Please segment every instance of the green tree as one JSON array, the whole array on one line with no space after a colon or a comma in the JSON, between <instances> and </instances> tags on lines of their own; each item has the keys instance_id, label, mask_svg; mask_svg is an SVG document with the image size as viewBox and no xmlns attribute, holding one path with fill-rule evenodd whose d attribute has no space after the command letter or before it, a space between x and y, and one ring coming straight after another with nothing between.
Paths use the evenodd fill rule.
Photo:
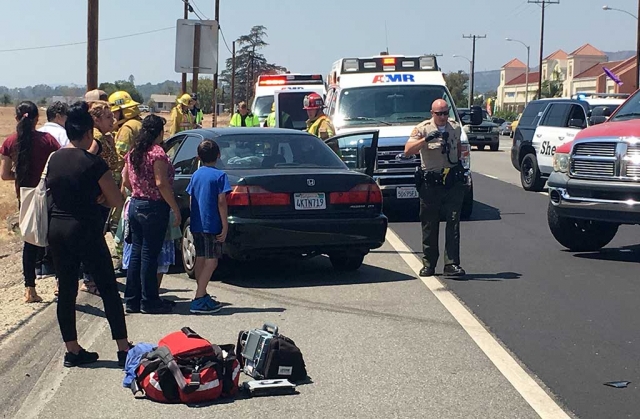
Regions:
<instances>
[{"instance_id":1,"label":"green tree","mask_svg":"<svg viewBox=\"0 0 640 419\"><path fill-rule=\"evenodd\" d=\"M39 105L43 106L47 105L47 99L43 97L43 98L40 99L38 103Z\"/></svg>"},{"instance_id":2,"label":"green tree","mask_svg":"<svg viewBox=\"0 0 640 419\"><path fill-rule=\"evenodd\" d=\"M464 108L468 107L468 95L466 92L469 80L469 75L461 71L456 72L451 72L444 75L445 81L448 88L452 96L452 98L456 106Z\"/></svg>"},{"instance_id":3,"label":"green tree","mask_svg":"<svg viewBox=\"0 0 640 419\"><path fill-rule=\"evenodd\" d=\"M124 91L128 92L131 96L133 100L139 103L144 103L144 98L138 91L134 84L129 81L122 80L118 80L113 83L106 82L99 85L99 89L105 91L109 95L117 91Z\"/></svg>"},{"instance_id":4,"label":"green tree","mask_svg":"<svg viewBox=\"0 0 640 419\"><path fill-rule=\"evenodd\" d=\"M548 98L561 97L563 93L563 83L561 79L561 74L559 70L554 70L551 75L550 79L542 82L541 87L541 93L540 98ZM536 95L537 97L538 92L537 90Z\"/></svg>"},{"instance_id":5,"label":"green tree","mask_svg":"<svg viewBox=\"0 0 640 419\"><path fill-rule=\"evenodd\" d=\"M264 74L271 74L284 73L286 68L268 62L260 50L269 44L264 40L267 36L266 27L260 25L252 27L249 34L242 36L235 41L240 48L236 53L235 92L234 90L235 103L242 101L251 102L255 93L255 82L258 76ZM231 86L233 63L232 57L226 60L226 68L221 74L220 78L225 85Z\"/></svg>"},{"instance_id":6,"label":"green tree","mask_svg":"<svg viewBox=\"0 0 640 419\"><path fill-rule=\"evenodd\" d=\"M0 98L0 102L4 105L2 106L7 106L12 103L12 98L9 94L5 93Z\"/></svg>"}]
</instances>

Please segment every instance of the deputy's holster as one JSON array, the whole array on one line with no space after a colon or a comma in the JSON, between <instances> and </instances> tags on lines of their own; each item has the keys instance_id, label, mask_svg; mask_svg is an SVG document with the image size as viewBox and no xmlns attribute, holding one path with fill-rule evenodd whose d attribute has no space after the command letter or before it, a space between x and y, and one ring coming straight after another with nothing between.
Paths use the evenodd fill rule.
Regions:
<instances>
[{"instance_id":1,"label":"deputy's holster","mask_svg":"<svg viewBox=\"0 0 640 419\"><path fill-rule=\"evenodd\" d=\"M466 183L466 174L463 165L459 164L450 168L445 168L439 171L425 171L420 167L416 168L415 177L415 183L418 190L424 185L431 186L443 186L448 190L458 183Z\"/></svg>"}]
</instances>

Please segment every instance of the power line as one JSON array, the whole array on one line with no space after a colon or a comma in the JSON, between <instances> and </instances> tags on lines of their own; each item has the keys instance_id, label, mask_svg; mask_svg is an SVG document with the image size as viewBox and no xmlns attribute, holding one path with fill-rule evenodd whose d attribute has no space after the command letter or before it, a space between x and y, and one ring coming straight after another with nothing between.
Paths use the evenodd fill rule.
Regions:
<instances>
[{"instance_id":1,"label":"power line","mask_svg":"<svg viewBox=\"0 0 640 419\"><path fill-rule=\"evenodd\" d=\"M191 4L193 4L199 13L207 20L209 20L209 19L201 10L195 2L194 0L190 0Z\"/></svg>"},{"instance_id":2,"label":"power line","mask_svg":"<svg viewBox=\"0 0 640 419\"><path fill-rule=\"evenodd\" d=\"M223 41L228 51L233 55L233 53L229 47L226 40L224 36L224 34L220 26L219 25L219 29L222 36Z\"/></svg>"},{"instance_id":3,"label":"power line","mask_svg":"<svg viewBox=\"0 0 640 419\"><path fill-rule=\"evenodd\" d=\"M64 47L80 45L88 43L86 41L77 42L62 44L43 46L0 50L0 53L7 52L12 52L34 50L46 49ZM101 39L99 41L101 42L132 37L174 29L175 29L175 26L163 28L142 32L119 36Z\"/></svg>"},{"instance_id":4,"label":"power line","mask_svg":"<svg viewBox=\"0 0 640 419\"><path fill-rule=\"evenodd\" d=\"M190 0L182 0L182 1L187 7L189 12L193 13L199 18L197 19L203 20L201 16L197 13L191 5L189 1ZM194 4L195 6L195 3ZM196 7L197 9L197 6Z\"/></svg>"}]
</instances>

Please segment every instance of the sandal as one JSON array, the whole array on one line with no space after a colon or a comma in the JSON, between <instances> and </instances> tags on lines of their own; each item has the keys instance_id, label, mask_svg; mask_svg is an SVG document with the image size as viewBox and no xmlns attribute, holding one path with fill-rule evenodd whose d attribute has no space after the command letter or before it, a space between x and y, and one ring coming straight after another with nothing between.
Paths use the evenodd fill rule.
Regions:
<instances>
[{"instance_id":1,"label":"sandal","mask_svg":"<svg viewBox=\"0 0 640 419\"><path fill-rule=\"evenodd\" d=\"M94 295L99 296L100 294L97 288L97 287L93 281L89 281L87 282L83 282L82 287L81 285L80 290Z\"/></svg>"}]
</instances>

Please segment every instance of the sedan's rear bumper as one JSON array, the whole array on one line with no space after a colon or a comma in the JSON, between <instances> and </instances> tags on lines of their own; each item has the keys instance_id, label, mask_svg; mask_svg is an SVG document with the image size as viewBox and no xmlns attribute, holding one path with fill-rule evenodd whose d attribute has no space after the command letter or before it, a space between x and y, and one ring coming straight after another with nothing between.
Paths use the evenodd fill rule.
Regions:
<instances>
[{"instance_id":1,"label":"sedan's rear bumper","mask_svg":"<svg viewBox=\"0 0 640 419\"><path fill-rule=\"evenodd\" d=\"M378 248L384 244L388 221L386 216L380 215L373 218L326 219L304 219L300 220L282 219L254 219L231 217L229 221L229 231L227 240L225 244L225 250L231 257L245 257L284 254L296 254L346 252L361 252L365 253L372 249Z\"/></svg>"}]
</instances>

